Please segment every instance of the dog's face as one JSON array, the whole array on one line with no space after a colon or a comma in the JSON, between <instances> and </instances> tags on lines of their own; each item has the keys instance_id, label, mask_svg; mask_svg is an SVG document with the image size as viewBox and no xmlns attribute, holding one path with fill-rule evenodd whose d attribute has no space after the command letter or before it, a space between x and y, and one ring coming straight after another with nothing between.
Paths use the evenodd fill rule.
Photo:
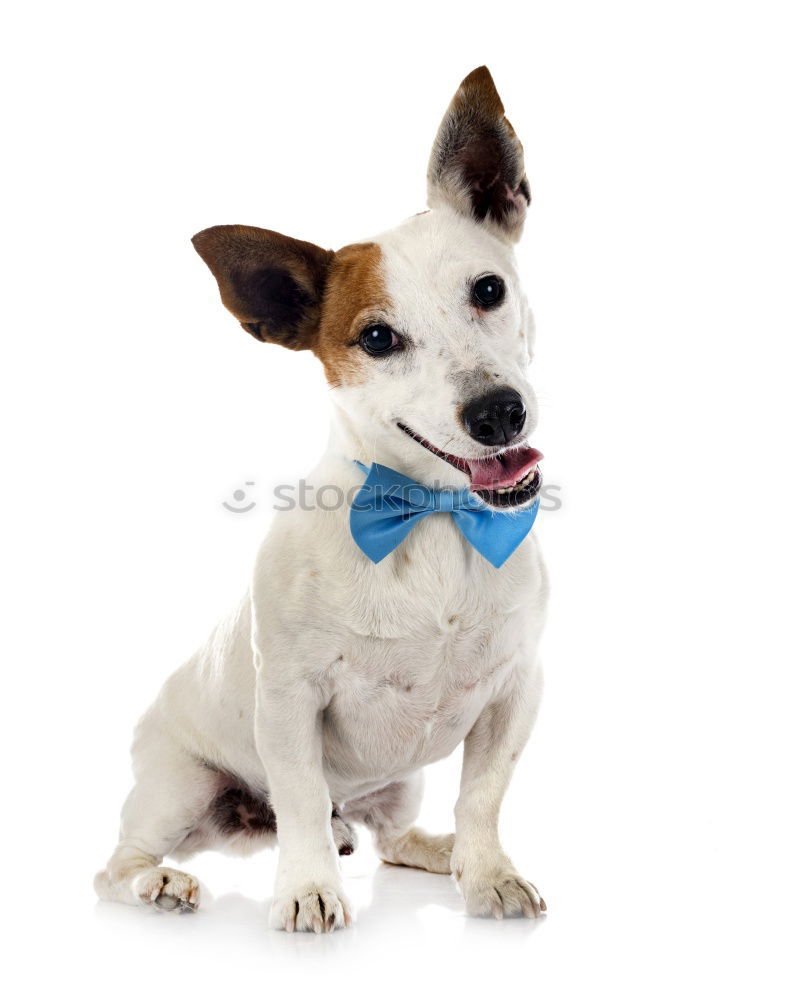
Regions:
<instances>
[{"instance_id":1,"label":"dog's face","mask_svg":"<svg viewBox=\"0 0 785 1000\"><path fill-rule=\"evenodd\" d=\"M538 452L526 442L536 423L536 400L525 376L533 332L516 274L513 246L521 232L529 196L521 145L507 119L489 72L481 67L463 81L440 127L427 173L430 209L370 242L353 244L335 253L272 232L243 226L218 226L194 236L194 245L216 276L224 303L254 337L297 349L310 349L322 360L354 457L372 458L431 484L470 486L489 506L518 507L532 503L539 492Z\"/></svg>"}]
</instances>

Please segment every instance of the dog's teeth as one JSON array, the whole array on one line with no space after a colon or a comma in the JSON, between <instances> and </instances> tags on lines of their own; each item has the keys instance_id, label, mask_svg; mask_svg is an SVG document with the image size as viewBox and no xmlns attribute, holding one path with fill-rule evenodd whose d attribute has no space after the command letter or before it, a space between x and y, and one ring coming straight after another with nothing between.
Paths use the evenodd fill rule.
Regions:
<instances>
[{"instance_id":1,"label":"dog's teeth","mask_svg":"<svg viewBox=\"0 0 785 1000\"><path fill-rule=\"evenodd\" d=\"M513 485L495 490L496 494L506 494L525 486L532 482L536 474L536 468L530 471L527 475Z\"/></svg>"}]
</instances>

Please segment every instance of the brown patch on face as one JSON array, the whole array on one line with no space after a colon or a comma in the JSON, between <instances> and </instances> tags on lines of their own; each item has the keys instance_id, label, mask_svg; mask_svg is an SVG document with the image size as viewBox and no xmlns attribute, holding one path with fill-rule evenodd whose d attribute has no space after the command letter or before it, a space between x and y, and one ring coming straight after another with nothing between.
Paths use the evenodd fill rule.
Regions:
<instances>
[{"instance_id":1,"label":"brown patch on face","mask_svg":"<svg viewBox=\"0 0 785 1000\"><path fill-rule=\"evenodd\" d=\"M323 364L328 382L332 386L351 384L360 381L368 358L354 342L362 329L379 317L379 313L390 306L383 277L381 248L376 243L349 244L334 255L329 271L323 299L320 323L312 348Z\"/></svg>"}]
</instances>

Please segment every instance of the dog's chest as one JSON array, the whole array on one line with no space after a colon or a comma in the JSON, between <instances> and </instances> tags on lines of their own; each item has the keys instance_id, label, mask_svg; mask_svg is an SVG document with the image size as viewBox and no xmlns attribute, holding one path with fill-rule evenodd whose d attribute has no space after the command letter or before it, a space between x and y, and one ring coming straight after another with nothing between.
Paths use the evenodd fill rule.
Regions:
<instances>
[{"instance_id":1,"label":"dog's chest","mask_svg":"<svg viewBox=\"0 0 785 1000\"><path fill-rule=\"evenodd\" d=\"M517 676L535 668L535 647L541 627L546 585L536 543L531 535L498 571L468 546L447 515L436 515L417 525L404 542L378 565L361 555L338 524L331 531L326 520L311 546L305 545L309 522L297 533L299 560L293 560L291 546L274 552L270 560L297 583L272 595L260 577L257 613L262 656L272 664L290 662L325 697L321 729L325 772L334 801L344 801L400 778L451 753L468 734L483 709ZM285 603L274 599L282 591L288 595Z\"/></svg>"},{"instance_id":2,"label":"dog's chest","mask_svg":"<svg viewBox=\"0 0 785 1000\"><path fill-rule=\"evenodd\" d=\"M333 668L333 695L324 717L324 749L328 769L368 781L391 777L445 756L463 739L494 692L502 686L510 671L520 665L519 622L515 611L494 608L493 594L480 599L442 584L427 595L420 594L387 609L383 624L347 629L341 653ZM393 590L386 598L402 597Z\"/></svg>"}]
</instances>

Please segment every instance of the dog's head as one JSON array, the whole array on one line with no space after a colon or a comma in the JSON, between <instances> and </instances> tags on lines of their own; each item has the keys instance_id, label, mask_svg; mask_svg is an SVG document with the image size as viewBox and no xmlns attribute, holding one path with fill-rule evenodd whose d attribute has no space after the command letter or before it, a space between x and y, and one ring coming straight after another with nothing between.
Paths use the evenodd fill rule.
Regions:
<instances>
[{"instance_id":1,"label":"dog's head","mask_svg":"<svg viewBox=\"0 0 785 1000\"><path fill-rule=\"evenodd\" d=\"M517 276L512 245L519 239L530 197L521 144L506 117L489 71L481 66L462 82L439 128L428 168L428 210L369 242L353 244L335 252L273 232L246 226L217 226L197 234L192 242L217 279L222 301L252 336L296 350L310 349L321 359L338 408L348 457L379 461L430 485L469 486L493 507L520 507L533 502L540 488L539 453L526 441L536 423L536 400L525 376L533 331Z\"/></svg>"}]
</instances>

